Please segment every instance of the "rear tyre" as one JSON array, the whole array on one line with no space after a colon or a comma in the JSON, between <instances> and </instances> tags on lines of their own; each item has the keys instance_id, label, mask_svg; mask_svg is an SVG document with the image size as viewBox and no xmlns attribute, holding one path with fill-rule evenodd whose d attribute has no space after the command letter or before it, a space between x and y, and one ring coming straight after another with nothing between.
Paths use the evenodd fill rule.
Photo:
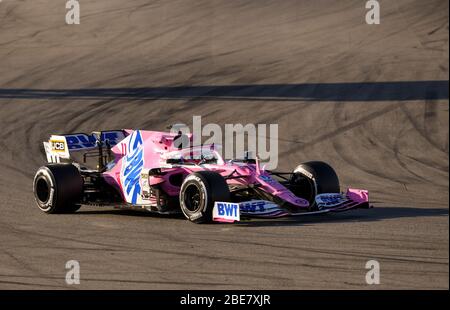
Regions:
<instances>
[{"instance_id":1,"label":"rear tyre","mask_svg":"<svg viewBox=\"0 0 450 310\"><path fill-rule=\"evenodd\" d=\"M230 198L230 194L228 186L225 179L218 173L211 171L201 171L190 174L185 178L181 187L179 199L181 209L186 218L195 223L207 223L212 222L212 214L215 201L222 201L227 202Z\"/></svg>"},{"instance_id":2,"label":"rear tyre","mask_svg":"<svg viewBox=\"0 0 450 310\"><path fill-rule=\"evenodd\" d=\"M338 177L335 171L331 166L324 162L316 161L312 161L310 162L302 163L296 168L290 181L292 192L297 196L305 199L309 201L311 209L315 209L315 198L318 194L327 193L340 193L340 186Z\"/></svg>"},{"instance_id":3,"label":"rear tyre","mask_svg":"<svg viewBox=\"0 0 450 310\"><path fill-rule=\"evenodd\" d=\"M83 180L77 168L71 164L49 164L38 169L34 178L33 187L36 202L38 206L43 212L51 214L62 213L72 213L77 211L80 207L79 202L80 204L83 188Z\"/></svg>"}]
</instances>

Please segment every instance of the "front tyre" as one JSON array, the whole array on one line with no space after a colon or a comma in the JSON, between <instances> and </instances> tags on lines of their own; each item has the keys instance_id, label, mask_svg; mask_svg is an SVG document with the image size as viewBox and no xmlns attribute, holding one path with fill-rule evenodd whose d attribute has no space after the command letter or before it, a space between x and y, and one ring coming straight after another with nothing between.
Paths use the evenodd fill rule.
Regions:
<instances>
[{"instance_id":1,"label":"front tyre","mask_svg":"<svg viewBox=\"0 0 450 310\"><path fill-rule=\"evenodd\" d=\"M38 206L43 212L51 214L60 213L72 213L78 210L80 206L79 203L81 199L83 188L83 180L78 169L73 164L49 164L38 169L34 178L33 185L34 196Z\"/></svg>"},{"instance_id":2,"label":"front tyre","mask_svg":"<svg viewBox=\"0 0 450 310\"><path fill-rule=\"evenodd\" d=\"M315 198L318 194L327 193L340 193L340 186L338 177L335 171L331 166L324 162L318 161L312 161L310 162L302 163L296 168L290 181L291 191L297 196L305 199L309 201L312 210L315 208Z\"/></svg>"},{"instance_id":3,"label":"front tyre","mask_svg":"<svg viewBox=\"0 0 450 310\"><path fill-rule=\"evenodd\" d=\"M212 214L215 201L229 201L230 197L229 189L225 179L218 172L208 171L200 171L190 174L185 178L181 187L179 199L180 199L180 207L186 218L195 223L207 223L212 222Z\"/></svg>"}]
</instances>

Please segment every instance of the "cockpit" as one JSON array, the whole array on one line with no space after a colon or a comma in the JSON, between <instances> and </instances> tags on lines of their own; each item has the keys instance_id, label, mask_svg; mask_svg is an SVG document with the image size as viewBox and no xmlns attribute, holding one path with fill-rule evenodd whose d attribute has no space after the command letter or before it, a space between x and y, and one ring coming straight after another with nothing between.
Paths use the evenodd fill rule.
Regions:
<instances>
[{"instance_id":1,"label":"cockpit","mask_svg":"<svg viewBox=\"0 0 450 310\"><path fill-rule=\"evenodd\" d=\"M176 151L169 152L162 155L161 158L166 161L167 164L192 165L214 164L218 164L220 165L224 163L222 156L220 155L221 149L220 145L211 144L209 145L205 145L193 147L186 148Z\"/></svg>"}]
</instances>

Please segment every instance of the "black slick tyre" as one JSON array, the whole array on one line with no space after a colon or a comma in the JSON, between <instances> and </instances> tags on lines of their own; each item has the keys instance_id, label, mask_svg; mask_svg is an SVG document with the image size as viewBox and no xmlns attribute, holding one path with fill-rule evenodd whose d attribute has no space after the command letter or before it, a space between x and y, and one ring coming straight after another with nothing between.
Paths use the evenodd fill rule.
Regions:
<instances>
[{"instance_id":1,"label":"black slick tyre","mask_svg":"<svg viewBox=\"0 0 450 310\"><path fill-rule=\"evenodd\" d=\"M219 173L211 171L200 171L188 175L184 180L182 184L179 197L181 209L186 218L195 223L208 223L212 222L212 214L215 201L222 201L227 202L230 198L229 188L224 178Z\"/></svg>"},{"instance_id":2,"label":"black slick tyre","mask_svg":"<svg viewBox=\"0 0 450 310\"><path fill-rule=\"evenodd\" d=\"M49 164L39 168L35 175L33 183L33 189L36 202L40 210L48 214L65 213L72 213L78 210L80 206L79 204L81 199L83 188L83 180L78 169L73 164Z\"/></svg>"}]
</instances>

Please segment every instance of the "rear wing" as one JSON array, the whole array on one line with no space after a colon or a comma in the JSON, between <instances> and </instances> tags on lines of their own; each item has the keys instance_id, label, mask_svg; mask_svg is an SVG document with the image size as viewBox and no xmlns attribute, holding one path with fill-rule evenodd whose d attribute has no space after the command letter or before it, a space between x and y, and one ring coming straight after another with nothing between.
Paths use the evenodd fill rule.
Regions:
<instances>
[{"instance_id":1,"label":"rear wing","mask_svg":"<svg viewBox=\"0 0 450 310\"><path fill-rule=\"evenodd\" d=\"M43 142L48 163L57 163L70 161L71 155L75 152L87 152L94 149L105 146L109 148L113 147L127 136L127 132L123 130L111 130L109 131L94 132L90 134L80 133L60 135L52 135L48 142Z\"/></svg>"}]
</instances>

